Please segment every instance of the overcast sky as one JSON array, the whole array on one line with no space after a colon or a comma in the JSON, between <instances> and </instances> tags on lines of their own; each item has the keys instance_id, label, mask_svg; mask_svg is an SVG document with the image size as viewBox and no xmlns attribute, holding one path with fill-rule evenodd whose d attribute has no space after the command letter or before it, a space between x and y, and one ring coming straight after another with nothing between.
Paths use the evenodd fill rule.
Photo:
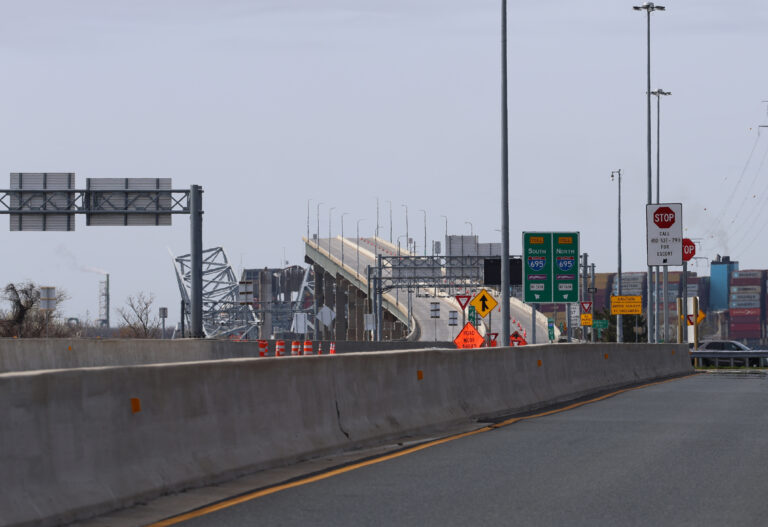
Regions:
<instances>
[{"instance_id":1,"label":"overcast sky","mask_svg":"<svg viewBox=\"0 0 768 527\"><path fill-rule=\"evenodd\" d=\"M482 241L500 241L500 0L255 0L3 1L0 5L0 165L8 188L8 172L76 172L79 189L89 177L173 177L173 188L204 187L204 247L224 246L235 268L302 262L309 199L311 232L316 230L316 204L320 201L320 236L328 236L328 208L333 206L332 234L340 233L340 213L345 212L345 234L353 236L358 218L362 236L373 234L377 196L381 205L381 236L388 237L391 200L395 235L404 234L407 203L410 232L421 249L425 209L429 240L443 238L447 215L450 234L470 234L469 222ZM645 60L645 13L633 12L631 1L550 1L509 3L511 251L519 254L522 230L579 230L583 247L600 272L615 271L617 184L610 181L611 170L623 169L623 269L640 272L645 266L646 137ZM768 124L764 100L768 99L768 4L761 0L722 1L667 2L667 11L652 14L652 87L673 92L662 100L661 201L683 202L686 236L700 240L699 255L729 254L745 268L768 268L768 166L768 128L758 137L758 124ZM99 275L86 268L108 270L112 285L112 319L129 294L148 291L178 319L179 295L168 249L177 255L189 251L189 218L175 215L173 227L86 227L81 217L75 233L10 233L3 218L0 283L29 280L66 289L72 298L62 308L66 315L97 318ZM696 269L708 275L710 267L701 259Z\"/></svg>"}]
</instances>

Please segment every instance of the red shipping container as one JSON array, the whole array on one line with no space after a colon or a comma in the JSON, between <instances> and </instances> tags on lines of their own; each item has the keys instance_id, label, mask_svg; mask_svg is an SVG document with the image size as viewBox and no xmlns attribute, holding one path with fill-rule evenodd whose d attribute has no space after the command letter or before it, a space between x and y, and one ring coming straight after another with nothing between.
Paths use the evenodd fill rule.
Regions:
<instances>
[{"instance_id":1,"label":"red shipping container","mask_svg":"<svg viewBox=\"0 0 768 527\"><path fill-rule=\"evenodd\" d=\"M752 331L757 330L758 332L761 328L761 323L740 323L742 324L736 323L737 324L731 323L730 326L731 331Z\"/></svg>"},{"instance_id":2,"label":"red shipping container","mask_svg":"<svg viewBox=\"0 0 768 527\"><path fill-rule=\"evenodd\" d=\"M762 311L758 308L731 308L730 313L731 317L752 316L760 317Z\"/></svg>"},{"instance_id":3,"label":"red shipping container","mask_svg":"<svg viewBox=\"0 0 768 527\"><path fill-rule=\"evenodd\" d=\"M730 284L730 285L741 286L762 286L762 279L758 278L732 278Z\"/></svg>"}]
</instances>

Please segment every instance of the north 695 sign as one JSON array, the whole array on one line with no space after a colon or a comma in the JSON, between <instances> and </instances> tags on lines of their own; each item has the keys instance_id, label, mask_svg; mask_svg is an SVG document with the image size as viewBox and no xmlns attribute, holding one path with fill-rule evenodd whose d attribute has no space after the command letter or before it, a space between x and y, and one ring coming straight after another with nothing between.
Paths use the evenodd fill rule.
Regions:
<instances>
[{"instance_id":1,"label":"north 695 sign","mask_svg":"<svg viewBox=\"0 0 768 527\"><path fill-rule=\"evenodd\" d=\"M579 232L523 232L524 301L530 303L565 303L578 301L579 297L578 265L579 251Z\"/></svg>"}]
</instances>

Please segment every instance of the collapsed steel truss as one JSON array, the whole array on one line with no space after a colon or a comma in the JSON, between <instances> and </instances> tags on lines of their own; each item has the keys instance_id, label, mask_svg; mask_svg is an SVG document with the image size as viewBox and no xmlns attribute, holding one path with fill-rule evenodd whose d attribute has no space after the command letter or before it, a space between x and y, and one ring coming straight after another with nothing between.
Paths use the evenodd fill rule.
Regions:
<instances>
[{"instance_id":1,"label":"collapsed steel truss","mask_svg":"<svg viewBox=\"0 0 768 527\"><path fill-rule=\"evenodd\" d=\"M257 327L257 319L251 305L240 305L238 295L239 282L222 247L215 247L203 251L202 277L203 281L202 293L203 313L202 317L204 334L209 338L233 335L248 337L250 332ZM190 320L190 306L191 260L188 254L174 258L174 267L181 295L185 308L184 318L187 324Z\"/></svg>"}]
</instances>

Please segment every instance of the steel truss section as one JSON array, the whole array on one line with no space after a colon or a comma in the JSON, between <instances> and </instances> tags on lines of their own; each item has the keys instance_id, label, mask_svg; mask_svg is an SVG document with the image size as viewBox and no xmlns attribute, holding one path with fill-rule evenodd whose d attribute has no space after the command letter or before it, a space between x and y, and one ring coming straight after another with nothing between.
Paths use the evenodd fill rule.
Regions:
<instances>
[{"instance_id":1,"label":"steel truss section","mask_svg":"<svg viewBox=\"0 0 768 527\"><path fill-rule=\"evenodd\" d=\"M238 280L222 247L214 247L203 251L203 260L202 277L203 329L206 337L210 338L234 335L246 338L257 325L257 318L251 305L240 305L238 295ZM190 321L191 295L190 287L191 281L191 260L188 254L174 258L174 266L179 287L185 308L185 321L188 325Z\"/></svg>"},{"instance_id":2,"label":"steel truss section","mask_svg":"<svg viewBox=\"0 0 768 527\"><path fill-rule=\"evenodd\" d=\"M397 288L421 288L451 289L459 287L475 286L482 285L483 279L483 257L479 256L389 256L381 255L381 290L386 291Z\"/></svg>"}]
</instances>

